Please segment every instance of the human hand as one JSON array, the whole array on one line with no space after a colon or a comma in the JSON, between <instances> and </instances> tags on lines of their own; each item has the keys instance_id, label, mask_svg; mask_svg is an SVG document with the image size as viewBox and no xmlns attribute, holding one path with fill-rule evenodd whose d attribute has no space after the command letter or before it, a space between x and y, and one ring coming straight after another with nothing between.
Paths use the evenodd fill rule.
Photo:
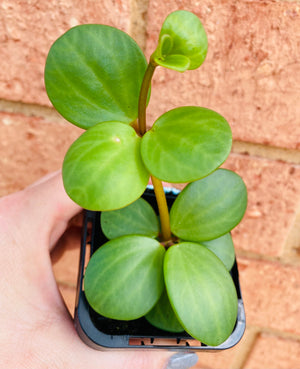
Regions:
<instances>
[{"instance_id":1,"label":"human hand","mask_svg":"<svg viewBox=\"0 0 300 369\"><path fill-rule=\"evenodd\" d=\"M22 191L0 199L0 268L1 272L0 293L0 367L7 369L26 368L34 369L43 368L59 369L92 368L104 368L109 369L126 368L130 369L187 368L195 364L198 357L194 354L175 354L169 362L170 353L163 351L105 351L101 352L91 349L82 342L75 331L72 319L60 295L53 273L51 264L50 253L66 229L71 218L79 212L80 208L69 199L63 188L61 172L49 175Z\"/></svg>"}]
</instances>

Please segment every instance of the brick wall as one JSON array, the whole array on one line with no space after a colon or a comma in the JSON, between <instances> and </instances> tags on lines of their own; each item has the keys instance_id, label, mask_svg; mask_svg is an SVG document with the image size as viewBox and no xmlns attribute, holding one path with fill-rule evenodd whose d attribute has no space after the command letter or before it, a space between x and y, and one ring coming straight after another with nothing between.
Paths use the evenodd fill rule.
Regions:
<instances>
[{"instance_id":1,"label":"brick wall","mask_svg":"<svg viewBox=\"0 0 300 369\"><path fill-rule=\"evenodd\" d=\"M65 0L48 1L0 0L0 196L19 190L45 174L61 167L64 154L81 130L65 122L52 108L44 89L43 72L46 55L53 41L71 26L84 23L102 23L115 26L131 34L149 56L154 47L162 21L170 11L181 9L191 10L200 17L208 33L209 49L207 60L202 68L179 75L172 71L160 69L156 72L150 105L149 122L165 111L179 105L200 105L214 109L226 117L232 128L234 139L232 152L225 166L238 172L245 180L249 193L249 203L245 218L233 233L240 272L240 278L247 319L247 329L243 340L233 349L218 353L200 353L197 368L300 368L300 106L298 102L300 94L300 0L203 0L199 1L179 0L162 1L152 0ZM53 256L54 271L62 292L70 309L74 308L74 296L78 258L78 242L73 235L67 234L62 242L60 253Z\"/></svg>"}]
</instances>

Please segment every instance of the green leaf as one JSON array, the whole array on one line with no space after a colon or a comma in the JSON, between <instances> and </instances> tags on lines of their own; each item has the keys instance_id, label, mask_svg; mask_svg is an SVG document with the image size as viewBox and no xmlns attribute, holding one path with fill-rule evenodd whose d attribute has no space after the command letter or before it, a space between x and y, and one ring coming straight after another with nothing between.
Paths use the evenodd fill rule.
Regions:
<instances>
[{"instance_id":1,"label":"green leaf","mask_svg":"<svg viewBox=\"0 0 300 369\"><path fill-rule=\"evenodd\" d=\"M164 288L163 273L163 262L165 250L156 240L141 236L124 236L108 242L98 249L93 255L88 264L84 279L84 288L87 300L94 310L100 314L111 319L126 320L136 319L148 313L157 302Z\"/></svg>"},{"instance_id":2,"label":"green leaf","mask_svg":"<svg viewBox=\"0 0 300 369\"><path fill-rule=\"evenodd\" d=\"M170 302L181 324L191 336L208 345L217 346L226 340L232 332L237 318L237 296L235 287L231 277L224 265L212 252L202 245L193 243L183 242L169 248L165 255L164 268L165 282Z\"/></svg>"},{"instance_id":3,"label":"green leaf","mask_svg":"<svg viewBox=\"0 0 300 369\"><path fill-rule=\"evenodd\" d=\"M146 200L139 198L138 200L124 208L112 211L102 212L101 215L101 227L103 232L108 239L113 239L121 236L133 234L147 236L153 238L157 237L159 233L159 224L157 216L151 205Z\"/></svg>"},{"instance_id":4,"label":"green leaf","mask_svg":"<svg viewBox=\"0 0 300 369\"><path fill-rule=\"evenodd\" d=\"M159 65L182 72L188 69L190 70L198 68L202 64L206 57L208 45L206 33L198 17L189 11L180 10L169 14L163 24L160 34L158 46L156 50L152 55L152 59ZM182 59L179 67L179 55L189 61L184 64Z\"/></svg>"},{"instance_id":5,"label":"green leaf","mask_svg":"<svg viewBox=\"0 0 300 369\"><path fill-rule=\"evenodd\" d=\"M138 101L140 88L147 65L146 60L141 50L134 40L124 32L110 26L91 24L73 27L63 35L52 45L47 58L45 70L45 84L48 95L52 103L61 115L74 124L86 129L98 123L106 121L120 121L129 124L138 117Z\"/></svg>"},{"instance_id":6,"label":"green leaf","mask_svg":"<svg viewBox=\"0 0 300 369\"><path fill-rule=\"evenodd\" d=\"M173 47L173 40L171 36L167 34L162 34L159 41L159 47L160 55L168 55L171 51Z\"/></svg>"},{"instance_id":7,"label":"green leaf","mask_svg":"<svg viewBox=\"0 0 300 369\"><path fill-rule=\"evenodd\" d=\"M170 211L170 223L172 232L181 239L192 241L205 241L214 239L227 233L235 227L241 220L245 212L247 205L247 192L246 187L241 177L234 172L224 169L219 169L208 176L198 181L189 184L184 189L177 197Z\"/></svg>"},{"instance_id":8,"label":"green leaf","mask_svg":"<svg viewBox=\"0 0 300 369\"><path fill-rule=\"evenodd\" d=\"M170 332L180 332L184 331L184 329L179 322L170 304L168 296L165 289L159 300L152 310L148 313L145 317L149 323L158 328Z\"/></svg>"},{"instance_id":9,"label":"green leaf","mask_svg":"<svg viewBox=\"0 0 300 369\"><path fill-rule=\"evenodd\" d=\"M227 270L230 271L235 261L235 252L233 243L232 238L230 233L228 233L218 238L208 241L202 241L201 244L203 245L213 252L224 264Z\"/></svg>"},{"instance_id":10,"label":"green leaf","mask_svg":"<svg viewBox=\"0 0 300 369\"><path fill-rule=\"evenodd\" d=\"M178 71L179 72L183 72L187 70L190 64L190 59L183 55L169 55L164 58L164 59L160 61L160 66Z\"/></svg>"},{"instance_id":11,"label":"green leaf","mask_svg":"<svg viewBox=\"0 0 300 369\"><path fill-rule=\"evenodd\" d=\"M232 141L232 136L230 127L227 122L222 116L215 112L205 108L189 106L177 108L167 112L157 119L152 128L142 137L141 151L143 160L147 168L153 175L161 180L173 183L194 181L198 179L206 176L220 166L226 159L230 152Z\"/></svg>"},{"instance_id":12,"label":"green leaf","mask_svg":"<svg viewBox=\"0 0 300 369\"><path fill-rule=\"evenodd\" d=\"M118 122L108 122L94 126L82 134L70 147L65 157L63 165L63 179L65 188L68 195L78 204L85 209L102 211L118 209L126 206L139 198L144 191L148 183L149 175L143 164L140 154L140 145L141 139L132 127Z\"/></svg>"}]
</instances>

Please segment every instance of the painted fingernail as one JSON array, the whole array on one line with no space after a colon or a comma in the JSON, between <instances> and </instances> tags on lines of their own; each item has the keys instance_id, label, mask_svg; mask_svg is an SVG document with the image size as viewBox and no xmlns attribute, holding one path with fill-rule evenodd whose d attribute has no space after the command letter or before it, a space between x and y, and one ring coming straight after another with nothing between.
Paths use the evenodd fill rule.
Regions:
<instances>
[{"instance_id":1,"label":"painted fingernail","mask_svg":"<svg viewBox=\"0 0 300 369\"><path fill-rule=\"evenodd\" d=\"M196 364L198 360L198 356L194 353L184 353L186 354L177 353L170 357L169 361L167 365L166 369L186 369L190 368Z\"/></svg>"}]
</instances>

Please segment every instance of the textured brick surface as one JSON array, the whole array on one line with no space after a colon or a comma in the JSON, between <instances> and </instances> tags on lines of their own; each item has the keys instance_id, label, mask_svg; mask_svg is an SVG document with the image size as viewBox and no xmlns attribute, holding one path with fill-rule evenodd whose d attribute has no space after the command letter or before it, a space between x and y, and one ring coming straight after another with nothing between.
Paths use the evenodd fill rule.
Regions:
<instances>
[{"instance_id":1,"label":"textured brick surface","mask_svg":"<svg viewBox=\"0 0 300 369\"><path fill-rule=\"evenodd\" d=\"M199 70L182 74L167 70L158 69L154 80L150 105L149 122L167 110L179 105L199 105L211 108L224 115L232 126L236 153L231 154L224 167L234 170L242 176L248 188L249 201L245 218L233 232L237 252L241 287L245 305L247 327L245 335L239 344L231 350L215 353L199 353L198 369L259 369L264 368L289 369L300 368L300 180L299 154L300 150L299 97L300 75L299 71L300 19L300 1L261 0L204 0L200 1L182 0L158 1L148 0L59 0L54 3L44 1L0 0L0 196L21 189L46 173L61 168L63 158L69 146L83 131L56 118L49 109L37 105L50 105L43 86L43 72L46 56L52 42L67 29L77 24L94 22L114 25L135 35L142 46L147 44L147 56L153 50L161 23L170 11L181 9L191 10L200 17L207 31L210 46L206 62ZM80 231L78 227L66 233L51 256L56 280L69 311L73 314L74 309L79 255Z\"/></svg>"},{"instance_id":2,"label":"textured brick surface","mask_svg":"<svg viewBox=\"0 0 300 369\"><path fill-rule=\"evenodd\" d=\"M300 341L289 339L285 339L276 337L266 334L262 334L258 339L243 369L265 368L288 369L296 369L300 367Z\"/></svg>"},{"instance_id":3,"label":"textured brick surface","mask_svg":"<svg viewBox=\"0 0 300 369\"><path fill-rule=\"evenodd\" d=\"M153 110L149 117L151 121L168 109L180 105L198 105L208 107L224 115L231 125L235 139L288 148L300 148L300 126L299 122L300 110L299 100L300 73L299 50L300 34L299 30L300 14L299 2L267 1L221 1L205 0L201 1L174 0L166 2L150 0L148 23L149 40L148 45L148 54L154 50L158 36L160 25L169 12L179 9L191 10L201 19L207 31L209 43L209 52L204 65L197 70L181 74L163 69L158 69L153 85L152 96L149 108Z\"/></svg>"},{"instance_id":4,"label":"textured brick surface","mask_svg":"<svg viewBox=\"0 0 300 369\"><path fill-rule=\"evenodd\" d=\"M61 293L67 307L72 316L74 315L75 302L76 296L76 290L80 255L81 235L82 231L83 211L69 221L69 226L67 230L58 242L51 254L53 272L59 287Z\"/></svg>"},{"instance_id":5,"label":"textured brick surface","mask_svg":"<svg viewBox=\"0 0 300 369\"><path fill-rule=\"evenodd\" d=\"M71 143L78 137L82 130L70 124L55 124L38 117L29 117L19 114L0 113L0 166L1 170L0 191L0 196L22 189L45 174L49 172L57 170L61 168L63 159L66 152Z\"/></svg>"},{"instance_id":6,"label":"textured brick surface","mask_svg":"<svg viewBox=\"0 0 300 369\"><path fill-rule=\"evenodd\" d=\"M66 285L64 284L58 283L58 286L63 299L68 310L71 316L74 317L75 303L76 294L76 290L75 287Z\"/></svg>"},{"instance_id":7,"label":"textured brick surface","mask_svg":"<svg viewBox=\"0 0 300 369\"><path fill-rule=\"evenodd\" d=\"M237 345L232 348L226 350L216 351L203 351L197 354L199 359L197 364L194 368L201 369L221 369L230 368L235 369L240 361L240 355L242 351L243 353L243 348L249 344L252 339L252 333L251 329L246 328L244 335L238 345Z\"/></svg>"},{"instance_id":8,"label":"textured brick surface","mask_svg":"<svg viewBox=\"0 0 300 369\"><path fill-rule=\"evenodd\" d=\"M261 255L278 256L282 254L284 245L289 231L294 222L295 214L299 207L300 201L300 168L291 164L254 157L235 154L232 154L223 166L227 168L235 171L242 177L246 184L248 192L248 205L245 217L233 232L236 248L240 250L250 251Z\"/></svg>"},{"instance_id":9,"label":"textured brick surface","mask_svg":"<svg viewBox=\"0 0 300 369\"><path fill-rule=\"evenodd\" d=\"M240 280L243 298L245 306L247 324L265 328L269 327L275 330L279 330L293 334L300 335L300 268L274 262L270 262L239 258L238 261Z\"/></svg>"},{"instance_id":10,"label":"textured brick surface","mask_svg":"<svg viewBox=\"0 0 300 369\"><path fill-rule=\"evenodd\" d=\"M225 162L222 167L232 170L240 175L243 179L246 185L248 194L248 206L244 217L241 222L232 232L236 249L240 251L252 252L259 255L263 255L273 257L280 257L287 251L284 248L292 228L297 226L300 221L296 222L297 214L300 209L300 169L299 165L261 158L253 156L232 153ZM288 254L288 258L293 258L293 262L300 261L300 254L299 233L296 227ZM185 186L181 184L176 184L172 186L181 189Z\"/></svg>"},{"instance_id":11,"label":"textured brick surface","mask_svg":"<svg viewBox=\"0 0 300 369\"><path fill-rule=\"evenodd\" d=\"M51 255L54 274L58 282L61 282L70 287L76 287L77 281L77 277L79 262L79 255L81 235L81 228L74 228L74 227L67 232L66 232L55 249L54 250Z\"/></svg>"},{"instance_id":12,"label":"textured brick surface","mask_svg":"<svg viewBox=\"0 0 300 369\"><path fill-rule=\"evenodd\" d=\"M47 1L1 0L0 5L0 58L1 62L0 77L0 98L11 100L50 105L44 89L43 75L46 56L52 43L63 33L73 26L85 23L102 23L116 26L124 30L128 30L129 24L129 1L109 0L96 1L92 0L62 0L53 2Z\"/></svg>"}]
</instances>

